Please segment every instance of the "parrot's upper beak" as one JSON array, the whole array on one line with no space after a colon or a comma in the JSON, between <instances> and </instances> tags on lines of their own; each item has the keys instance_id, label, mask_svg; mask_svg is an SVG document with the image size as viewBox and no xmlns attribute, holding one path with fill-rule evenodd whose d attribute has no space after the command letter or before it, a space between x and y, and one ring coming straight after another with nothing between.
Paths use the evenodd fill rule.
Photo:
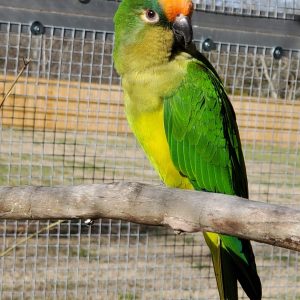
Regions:
<instances>
[{"instance_id":1,"label":"parrot's upper beak","mask_svg":"<svg viewBox=\"0 0 300 300\"><path fill-rule=\"evenodd\" d=\"M173 23L172 29L175 37L175 41L186 49L187 49L191 42L192 42L193 36L193 32L191 23L191 19L189 16L185 16L181 14L182 15L178 15Z\"/></svg>"}]
</instances>

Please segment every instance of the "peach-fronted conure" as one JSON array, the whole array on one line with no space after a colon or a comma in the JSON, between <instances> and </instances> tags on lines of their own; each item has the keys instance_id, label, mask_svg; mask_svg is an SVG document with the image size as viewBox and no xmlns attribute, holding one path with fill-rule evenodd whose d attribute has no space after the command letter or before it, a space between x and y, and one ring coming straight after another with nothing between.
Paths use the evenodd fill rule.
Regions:
<instances>
[{"instance_id":1,"label":"peach-fronted conure","mask_svg":"<svg viewBox=\"0 0 300 300\"><path fill-rule=\"evenodd\" d=\"M248 188L246 171L235 114L221 81L215 70L205 57L197 51L192 41L193 37L191 22L193 3L189 0L122 0L114 19L115 25L115 37L114 60L116 69L121 76L125 99L126 115L131 128L150 161L164 183L170 187L228 194L248 198ZM207 232L203 234L211 251L220 299L238 299L237 282L238 280L250 299L261 300L261 284L257 273L254 255L249 241L228 235Z\"/></svg>"}]
</instances>

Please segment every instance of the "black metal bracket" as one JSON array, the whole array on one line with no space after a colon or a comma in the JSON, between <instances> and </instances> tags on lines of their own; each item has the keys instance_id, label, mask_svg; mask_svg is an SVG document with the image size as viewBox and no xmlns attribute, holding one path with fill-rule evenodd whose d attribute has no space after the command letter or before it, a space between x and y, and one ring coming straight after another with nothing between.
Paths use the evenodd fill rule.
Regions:
<instances>
[{"instance_id":1,"label":"black metal bracket","mask_svg":"<svg viewBox=\"0 0 300 300\"><path fill-rule=\"evenodd\" d=\"M31 24L30 29L32 34L35 35L39 35L44 34L45 30L44 26L41 22L37 21L35 21Z\"/></svg>"}]
</instances>

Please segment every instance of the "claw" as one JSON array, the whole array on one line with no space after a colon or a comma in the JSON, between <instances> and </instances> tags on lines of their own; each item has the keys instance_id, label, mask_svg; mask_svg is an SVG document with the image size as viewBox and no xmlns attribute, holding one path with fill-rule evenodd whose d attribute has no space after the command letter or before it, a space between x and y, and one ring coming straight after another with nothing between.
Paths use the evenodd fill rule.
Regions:
<instances>
[{"instance_id":1,"label":"claw","mask_svg":"<svg viewBox=\"0 0 300 300\"><path fill-rule=\"evenodd\" d=\"M94 220L89 218L90 219L85 219L84 222L85 225L90 226L94 224Z\"/></svg>"},{"instance_id":2,"label":"claw","mask_svg":"<svg viewBox=\"0 0 300 300\"><path fill-rule=\"evenodd\" d=\"M182 235L184 232L185 231L179 230L174 230L174 234L178 235Z\"/></svg>"}]
</instances>

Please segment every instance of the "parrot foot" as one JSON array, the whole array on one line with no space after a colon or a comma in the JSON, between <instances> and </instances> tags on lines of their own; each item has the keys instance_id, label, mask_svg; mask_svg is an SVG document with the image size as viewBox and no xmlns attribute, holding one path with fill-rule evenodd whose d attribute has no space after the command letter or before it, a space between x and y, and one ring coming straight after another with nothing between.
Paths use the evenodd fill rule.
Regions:
<instances>
[{"instance_id":1,"label":"parrot foot","mask_svg":"<svg viewBox=\"0 0 300 300\"><path fill-rule=\"evenodd\" d=\"M185 231L179 230L174 230L174 234L178 235L182 235L184 232Z\"/></svg>"},{"instance_id":2,"label":"parrot foot","mask_svg":"<svg viewBox=\"0 0 300 300\"><path fill-rule=\"evenodd\" d=\"M92 226L94 224L94 220L89 218L90 219L85 219L84 222L84 224L88 226Z\"/></svg>"}]
</instances>

